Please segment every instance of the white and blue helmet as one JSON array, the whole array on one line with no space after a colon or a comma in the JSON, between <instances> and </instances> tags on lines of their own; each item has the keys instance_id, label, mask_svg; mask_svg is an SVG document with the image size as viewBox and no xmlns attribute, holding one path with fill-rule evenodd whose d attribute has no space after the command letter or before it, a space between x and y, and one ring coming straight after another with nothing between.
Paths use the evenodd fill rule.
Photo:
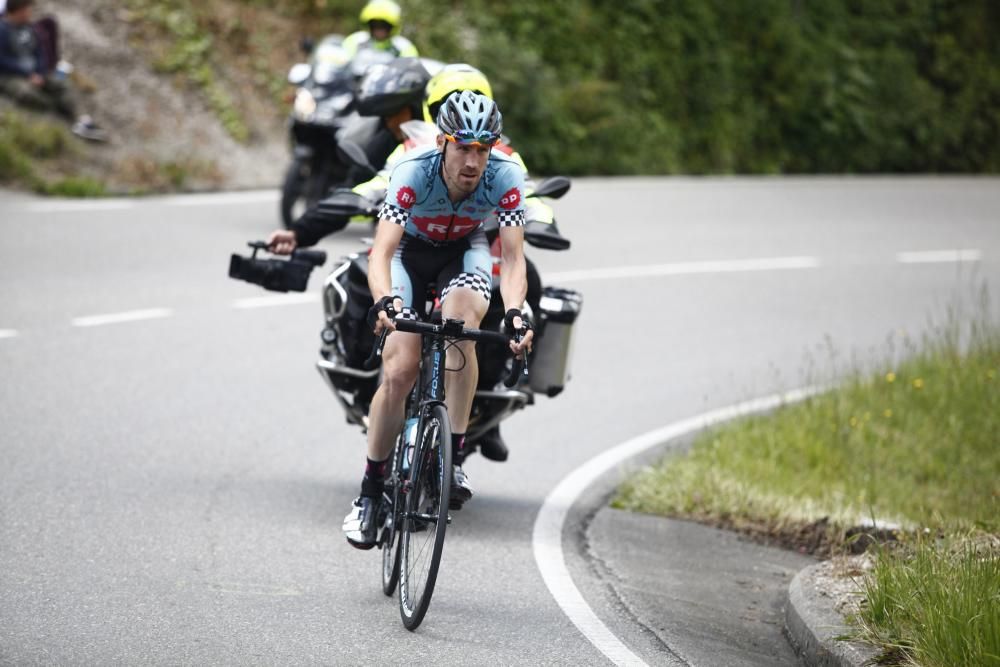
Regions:
<instances>
[{"instance_id":1,"label":"white and blue helmet","mask_svg":"<svg viewBox=\"0 0 1000 667\"><path fill-rule=\"evenodd\" d=\"M438 128L448 141L464 144L475 144L491 146L499 141L502 130L502 116L495 102L488 97L468 90L452 93L445 101L438 112L437 123Z\"/></svg>"}]
</instances>

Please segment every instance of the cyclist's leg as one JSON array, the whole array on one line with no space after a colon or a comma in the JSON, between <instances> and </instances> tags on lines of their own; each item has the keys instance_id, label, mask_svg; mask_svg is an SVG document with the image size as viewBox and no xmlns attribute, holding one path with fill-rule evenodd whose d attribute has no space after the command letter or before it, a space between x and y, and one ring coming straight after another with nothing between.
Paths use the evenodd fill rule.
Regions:
<instances>
[{"instance_id":1,"label":"cyclist's leg","mask_svg":"<svg viewBox=\"0 0 1000 667\"><path fill-rule=\"evenodd\" d=\"M361 549L370 549L375 545L377 536L379 507L383 492L387 461L392 451L394 440L402 427L406 398L417 376L420 350L420 337L413 334L397 332L388 337L383 351L383 379L375 393L370 408L366 467L359 496L354 501L341 527L350 544ZM415 284L423 284L415 272L407 271L402 262L402 251L406 244L402 242L392 261L393 294L411 294L409 299L404 298L404 312L414 317L411 287Z\"/></svg>"},{"instance_id":2,"label":"cyclist's leg","mask_svg":"<svg viewBox=\"0 0 1000 667\"><path fill-rule=\"evenodd\" d=\"M382 381L373 399L369 417L368 456L374 460L385 460L391 453L394 441L403 424L406 399L417 377L420 351L420 336L396 331L388 337L383 352L383 366ZM427 247L404 236L396 250L391 263L392 295L402 300L404 316L414 318L422 316L424 308L423 297L426 290L429 272L426 267Z\"/></svg>"}]
</instances>

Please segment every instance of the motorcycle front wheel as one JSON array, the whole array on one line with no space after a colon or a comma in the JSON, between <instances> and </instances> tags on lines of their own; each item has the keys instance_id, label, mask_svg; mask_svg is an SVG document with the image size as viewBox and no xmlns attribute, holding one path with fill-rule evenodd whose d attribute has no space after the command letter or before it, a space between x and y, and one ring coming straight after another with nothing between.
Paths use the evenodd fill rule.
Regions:
<instances>
[{"instance_id":1,"label":"motorcycle front wheel","mask_svg":"<svg viewBox=\"0 0 1000 667\"><path fill-rule=\"evenodd\" d=\"M287 170L283 183L280 204L280 212L282 223L286 229L306 211L306 204L304 195L311 171L309 161L297 158L292 161Z\"/></svg>"}]
</instances>

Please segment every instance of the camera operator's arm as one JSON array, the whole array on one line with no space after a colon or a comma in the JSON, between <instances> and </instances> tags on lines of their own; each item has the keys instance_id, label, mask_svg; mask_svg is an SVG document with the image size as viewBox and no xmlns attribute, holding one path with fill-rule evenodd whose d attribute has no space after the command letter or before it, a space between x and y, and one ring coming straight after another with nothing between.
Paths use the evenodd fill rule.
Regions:
<instances>
[{"instance_id":1,"label":"camera operator's arm","mask_svg":"<svg viewBox=\"0 0 1000 667\"><path fill-rule=\"evenodd\" d=\"M298 247L309 247L314 245L325 236L341 230L346 226L349 220L348 216L338 216L321 212L317 206L306 211L299 219L292 223L291 228L273 231L267 241L270 250L277 254L289 254Z\"/></svg>"}]
</instances>

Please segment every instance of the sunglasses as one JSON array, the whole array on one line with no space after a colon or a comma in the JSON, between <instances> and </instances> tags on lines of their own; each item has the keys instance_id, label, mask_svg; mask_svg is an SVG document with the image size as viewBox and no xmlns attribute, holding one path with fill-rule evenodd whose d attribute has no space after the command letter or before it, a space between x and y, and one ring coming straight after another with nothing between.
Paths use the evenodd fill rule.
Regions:
<instances>
[{"instance_id":1,"label":"sunglasses","mask_svg":"<svg viewBox=\"0 0 1000 667\"><path fill-rule=\"evenodd\" d=\"M500 136L488 131L459 130L453 134L445 134L445 139L453 143L466 144L475 144L487 146L491 146L499 142Z\"/></svg>"}]
</instances>

